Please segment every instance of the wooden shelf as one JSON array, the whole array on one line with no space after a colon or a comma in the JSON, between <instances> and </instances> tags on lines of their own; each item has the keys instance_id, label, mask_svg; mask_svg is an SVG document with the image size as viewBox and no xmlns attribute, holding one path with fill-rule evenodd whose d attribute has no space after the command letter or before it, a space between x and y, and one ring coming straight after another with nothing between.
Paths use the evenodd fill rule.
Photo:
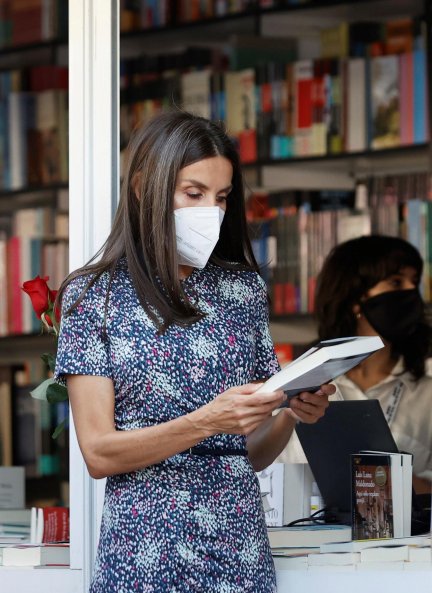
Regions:
<instances>
[{"instance_id":1,"label":"wooden shelf","mask_svg":"<svg viewBox=\"0 0 432 593\"><path fill-rule=\"evenodd\" d=\"M424 0L395 0L391 3L387 0L335 0L331 1L315 0L307 4L287 5L264 8L256 7L243 12L205 19L152 28L122 32L120 36L122 57L128 57L140 51L149 50L153 53L164 51L170 46L178 46L221 43L233 34L250 34L299 38L305 35L317 35L320 29L345 21L357 21L383 20L405 16L417 16L424 13ZM193 33L193 38L188 38L185 43L185 35L189 32Z\"/></svg>"},{"instance_id":2,"label":"wooden shelf","mask_svg":"<svg viewBox=\"0 0 432 593\"><path fill-rule=\"evenodd\" d=\"M27 44L12 46L6 46L0 47L0 59L4 56L21 53L30 52L42 49L55 50L64 45L68 43L68 39L53 39L50 40L35 42Z\"/></svg>"},{"instance_id":3,"label":"wooden shelf","mask_svg":"<svg viewBox=\"0 0 432 593\"><path fill-rule=\"evenodd\" d=\"M55 352L56 348L56 340L52 335L44 334L23 334L21 335L15 335L0 337L0 359L2 365L14 365L21 364L27 358L38 358L43 352Z\"/></svg>"},{"instance_id":4,"label":"wooden shelf","mask_svg":"<svg viewBox=\"0 0 432 593\"><path fill-rule=\"evenodd\" d=\"M404 156L415 153L417 159L420 154L426 155L431 148L429 143L406 145L377 150L369 150L347 153L345 152L336 154L314 155L296 157L281 159L269 159L243 164L242 168L250 168L268 166L293 165L314 163L328 163L334 161L338 162L345 161L352 161L358 159L380 159L393 158L396 156Z\"/></svg>"}]
</instances>

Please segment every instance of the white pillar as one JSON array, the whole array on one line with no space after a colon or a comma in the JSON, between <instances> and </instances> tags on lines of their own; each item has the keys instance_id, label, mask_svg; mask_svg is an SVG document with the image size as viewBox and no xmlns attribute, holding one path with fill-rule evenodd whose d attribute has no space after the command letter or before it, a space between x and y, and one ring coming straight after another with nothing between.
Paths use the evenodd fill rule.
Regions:
<instances>
[{"instance_id":1,"label":"white pillar","mask_svg":"<svg viewBox=\"0 0 432 593\"><path fill-rule=\"evenodd\" d=\"M69 164L70 270L76 269L88 261L103 244L110 230L113 212L117 203L119 176L119 128L118 124L119 66L119 0L69 0L69 143L70 159ZM84 592L88 591L97 538L104 483L92 480L87 473L77 443L75 433L71 425L70 481L71 515L71 568L84 569Z\"/></svg>"}]
</instances>

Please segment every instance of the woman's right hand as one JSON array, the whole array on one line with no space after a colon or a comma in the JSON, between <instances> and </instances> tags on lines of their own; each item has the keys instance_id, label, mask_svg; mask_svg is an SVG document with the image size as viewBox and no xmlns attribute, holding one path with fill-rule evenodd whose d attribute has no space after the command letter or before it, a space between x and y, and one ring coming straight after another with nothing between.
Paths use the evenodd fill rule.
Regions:
<instances>
[{"instance_id":1,"label":"woman's right hand","mask_svg":"<svg viewBox=\"0 0 432 593\"><path fill-rule=\"evenodd\" d=\"M200 408L196 412L189 415L190 420L210 436L221 433L247 435L254 431L286 398L283 391L256 394L254 393L262 384L253 383L231 388L217 396L213 401Z\"/></svg>"}]
</instances>

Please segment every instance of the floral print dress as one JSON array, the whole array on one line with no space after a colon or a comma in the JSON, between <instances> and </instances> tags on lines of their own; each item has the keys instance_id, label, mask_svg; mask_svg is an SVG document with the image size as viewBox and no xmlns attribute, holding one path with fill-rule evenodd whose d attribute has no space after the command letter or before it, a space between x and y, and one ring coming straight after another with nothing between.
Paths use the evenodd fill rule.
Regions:
<instances>
[{"instance_id":1,"label":"floral print dress","mask_svg":"<svg viewBox=\"0 0 432 593\"><path fill-rule=\"evenodd\" d=\"M156 425L186 414L211 401L215 396L231 387L270 376L279 369L268 327L268 310L265 284L256 272L226 270L213 264L193 272L183 283L185 291L207 316L189 327L172 326L161 336L140 304L123 259L116 272L110 289L105 332L104 319L108 275L102 275L88 291L78 307L69 315L65 313L88 283L88 278L80 277L71 282L65 293L55 376L61 382L68 373L111 377L115 390L115 426L120 431ZM257 478L246 455L199 455L180 453L160 463L129 473L111 476L107 480L100 537L91 593L269 593L275 591L274 567L270 552ZM244 449L246 444L244 436L220 434L200 442L199 447Z\"/></svg>"}]
</instances>

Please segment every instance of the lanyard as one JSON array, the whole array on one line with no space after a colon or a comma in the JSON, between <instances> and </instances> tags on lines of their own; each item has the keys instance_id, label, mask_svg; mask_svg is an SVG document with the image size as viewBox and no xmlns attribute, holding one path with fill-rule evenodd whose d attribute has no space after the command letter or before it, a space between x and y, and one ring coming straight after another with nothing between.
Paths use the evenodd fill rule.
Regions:
<instances>
[{"instance_id":1,"label":"lanyard","mask_svg":"<svg viewBox=\"0 0 432 593\"><path fill-rule=\"evenodd\" d=\"M404 384L400 379L393 389L390 397L390 401L385 411L385 416L388 424L390 425L397 411L398 406L404 389Z\"/></svg>"}]
</instances>

